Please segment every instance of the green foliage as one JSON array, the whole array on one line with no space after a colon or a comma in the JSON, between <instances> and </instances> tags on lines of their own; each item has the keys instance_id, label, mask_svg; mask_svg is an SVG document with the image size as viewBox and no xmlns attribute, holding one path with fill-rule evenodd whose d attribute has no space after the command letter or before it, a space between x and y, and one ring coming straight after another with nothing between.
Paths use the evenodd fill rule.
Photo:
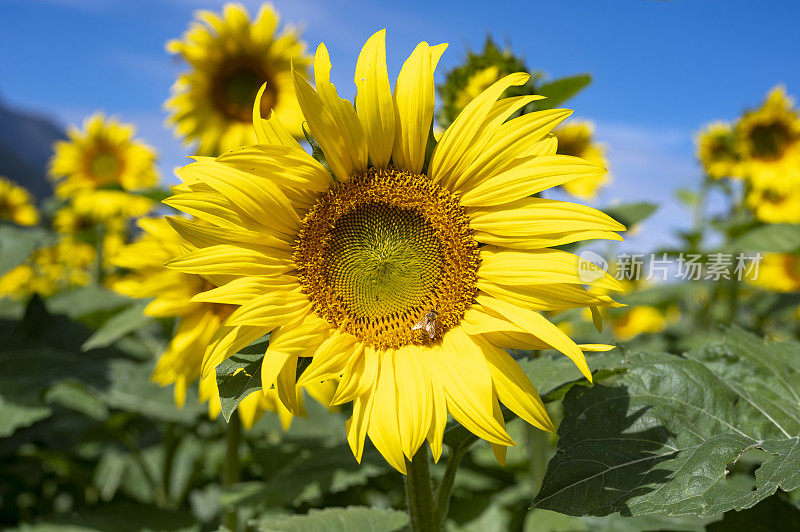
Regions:
<instances>
[{"instance_id":1,"label":"green foliage","mask_svg":"<svg viewBox=\"0 0 800 532\"><path fill-rule=\"evenodd\" d=\"M261 366L264 355L269 343L267 339L255 342L238 353L230 357L217 366L217 380L222 408L222 413L226 421L229 421L232 414L243 399L252 393L261 390Z\"/></svg>"},{"instance_id":2,"label":"green foliage","mask_svg":"<svg viewBox=\"0 0 800 532\"><path fill-rule=\"evenodd\" d=\"M546 99L537 101L536 106L537 110L551 109L559 106L576 95L582 90L591 84L592 78L590 74L582 74L560 78L549 82L538 85L536 89L536 94L547 97Z\"/></svg>"},{"instance_id":3,"label":"green foliage","mask_svg":"<svg viewBox=\"0 0 800 532\"><path fill-rule=\"evenodd\" d=\"M142 313L148 302L146 301L137 301L129 307L118 313L109 319L87 339L82 346L82 350L85 351L99 347L105 347L113 343L131 332L140 328L151 319Z\"/></svg>"},{"instance_id":4,"label":"green foliage","mask_svg":"<svg viewBox=\"0 0 800 532\"><path fill-rule=\"evenodd\" d=\"M51 234L40 228L35 227L29 228L25 228L3 223L0 223L0 276L24 262L35 249L51 244L54 240Z\"/></svg>"},{"instance_id":5,"label":"green foliage","mask_svg":"<svg viewBox=\"0 0 800 532\"><path fill-rule=\"evenodd\" d=\"M790 491L800 486L800 403L800 345L792 342L768 344L736 328L726 333L724 340L683 356L667 359L641 354L631 357L632 367L612 386L597 385L591 388L573 388L564 399L565 416L559 428L558 452L549 465L542 488L532 505L572 515L606 515L615 511L628 515L656 514L709 516L750 507L781 489ZM754 489L740 489L728 479L731 468L736 466L743 454L756 448L767 453L755 471Z\"/></svg>"},{"instance_id":6,"label":"green foliage","mask_svg":"<svg viewBox=\"0 0 800 532\"><path fill-rule=\"evenodd\" d=\"M306 515L282 516L259 521L257 529L263 532L311 532L321 530L332 532L354 532L368 530L376 532L389 532L401 529L408 524L408 516L403 512L388 509L353 507L345 508L332 508L321 510L312 510Z\"/></svg>"},{"instance_id":7,"label":"green foliage","mask_svg":"<svg viewBox=\"0 0 800 532\"><path fill-rule=\"evenodd\" d=\"M800 251L800 224L769 224L755 227L736 238L730 245L731 249L747 251L754 251L788 253L796 252Z\"/></svg>"},{"instance_id":8,"label":"green foliage","mask_svg":"<svg viewBox=\"0 0 800 532\"><path fill-rule=\"evenodd\" d=\"M636 202L619 205L610 206L603 209L607 214L624 225L630 230L635 225L642 222L653 214L658 208L657 204L646 202Z\"/></svg>"}]
</instances>

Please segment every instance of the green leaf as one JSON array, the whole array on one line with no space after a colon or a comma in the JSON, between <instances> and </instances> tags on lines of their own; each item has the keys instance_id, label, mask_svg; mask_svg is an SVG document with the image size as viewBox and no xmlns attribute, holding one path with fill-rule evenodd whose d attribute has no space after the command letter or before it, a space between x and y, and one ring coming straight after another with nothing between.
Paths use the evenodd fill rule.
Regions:
<instances>
[{"instance_id":1,"label":"green leaf","mask_svg":"<svg viewBox=\"0 0 800 532\"><path fill-rule=\"evenodd\" d=\"M172 196L172 192L169 190L156 187L148 189L136 191L135 194L145 197L159 203L171 196Z\"/></svg>"},{"instance_id":2,"label":"green leaf","mask_svg":"<svg viewBox=\"0 0 800 532\"><path fill-rule=\"evenodd\" d=\"M560 427L557 454L549 464L541 490L534 500L533 506L573 515L606 515L617 511L626 515L660 514L711 517L727 511L749 508L781 488L787 492L800 486L800 344L792 342L768 344L754 336L734 328L726 333L724 339L681 357L654 357L652 361L643 353L613 387L599 385L589 388L573 387L563 400L565 415ZM746 452L756 449L766 452L756 472L753 490L737 486L727 475Z\"/></svg>"},{"instance_id":3,"label":"green leaf","mask_svg":"<svg viewBox=\"0 0 800 532\"><path fill-rule=\"evenodd\" d=\"M144 325L151 319L143 313L149 301L136 301L134 304L113 316L109 319L87 339L81 347L81 351L87 351L95 348L108 346L133 331Z\"/></svg>"},{"instance_id":4,"label":"green leaf","mask_svg":"<svg viewBox=\"0 0 800 532\"><path fill-rule=\"evenodd\" d=\"M554 108L568 100L574 96L591 83L592 79L591 75L587 74L582 74L573 76L560 78L547 83L542 84L536 87L535 93L547 98L536 102L536 108L540 110Z\"/></svg>"},{"instance_id":5,"label":"green leaf","mask_svg":"<svg viewBox=\"0 0 800 532\"><path fill-rule=\"evenodd\" d=\"M757 227L746 232L732 242L729 247L734 250L788 253L800 250L800 224L770 224Z\"/></svg>"},{"instance_id":6,"label":"green leaf","mask_svg":"<svg viewBox=\"0 0 800 532\"><path fill-rule=\"evenodd\" d=\"M351 507L344 508L330 508L322 510L311 510L305 515L297 515L264 519L254 523L260 532L315 532L321 530L328 532L358 532L366 530L373 532L389 532L401 529L409 523L407 513L389 509L358 507Z\"/></svg>"},{"instance_id":7,"label":"green leaf","mask_svg":"<svg viewBox=\"0 0 800 532\"><path fill-rule=\"evenodd\" d=\"M268 344L268 340L261 340L247 347L235 355L230 357L217 366L217 380L220 396L222 414L227 422L242 400L253 392L261 390L261 381L260 376L262 360Z\"/></svg>"},{"instance_id":8,"label":"green leaf","mask_svg":"<svg viewBox=\"0 0 800 532\"><path fill-rule=\"evenodd\" d=\"M617 514L601 517L577 517L540 509L535 509L528 514L525 521L524 532L626 532L667 531L674 532L681 531L704 532L711 519L702 519L687 517L648 516L624 517Z\"/></svg>"},{"instance_id":9,"label":"green leaf","mask_svg":"<svg viewBox=\"0 0 800 532\"><path fill-rule=\"evenodd\" d=\"M120 504L108 504L89 510L85 510L74 515L59 515L44 519L32 525L24 525L15 530L19 532L103 532L112 530L116 532L187 532L200 531L200 525L195 523L190 513L183 511L174 511L158 509L150 505Z\"/></svg>"},{"instance_id":10,"label":"green leaf","mask_svg":"<svg viewBox=\"0 0 800 532\"><path fill-rule=\"evenodd\" d=\"M722 520L711 524L705 529L709 532L721 532L743 530L751 532L768 532L780 530L800 530L800 509L789 502L783 494L776 494L767 498L752 508L740 512L734 511L726 512Z\"/></svg>"},{"instance_id":11,"label":"green leaf","mask_svg":"<svg viewBox=\"0 0 800 532\"><path fill-rule=\"evenodd\" d=\"M634 225L643 221L654 213L658 208L658 204L647 202L636 202L606 207L602 209L607 214L624 225L630 230Z\"/></svg>"},{"instance_id":12,"label":"green leaf","mask_svg":"<svg viewBox=\"0 0 800 532\"><path fill-rule=\"evenodd\" d=\"M0 276L24 262L35 249L48 245L54 241L54 236L44 229L36 227L28 228L24 228L9 224L0 224Z\"/></svg>"},{"instance_id":13,"label":"green leaf","mask_svg":"<svg viewBox=\"0 0 800 532\"><path fill-rule=\"evenodd\" d=\"M74 319L81 318L88 315L117 309L130 304L132 300L126 296L121 295L100 286L87 286L57 293L47 299L47 307L53 314L62 314Z\"/></svg>"}]
</instances>

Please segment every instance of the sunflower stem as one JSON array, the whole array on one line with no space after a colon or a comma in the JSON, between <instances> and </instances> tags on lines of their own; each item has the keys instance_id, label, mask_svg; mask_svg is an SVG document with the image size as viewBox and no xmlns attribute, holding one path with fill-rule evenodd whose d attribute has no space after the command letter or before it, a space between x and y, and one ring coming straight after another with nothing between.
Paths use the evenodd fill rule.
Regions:
<instances>
[{"instance_id":1,"label":"sunflower stem","mask_svg":"<svg viewBox=\"0 0 800 532\"><path fill-rule=\"evenodd\" d=\"M421 446L411 461L406 460L407 473L406 482L407 505L410 519L411 530L417 532L435 532L441 530L441 522L437 520L429 467L429 461L427 447Z\"/></svg>"},{"instance_id":2,"label":"sunflower stem","mask_svg":"<svg viewBox=\"0 0 800 532\"><path fill-rule=\"evenodd\" d=\"M446 465L446 469L443 477L436 491L435 500L436 521L442 528L447 515L449 508L450 497L455 478L456 473L462 459L466 454L470 448L473 441L466 442L452 448Z\"/></svg>"},{"instance_id":3,"label":"sunflower stem","mask_svg":"<svg viewBox=\"0 0 800 532\"><path fill-rule=\"evenodd\" d=\"M223 486L229 486L239 481L241 473L239 451L242 430L241 423L238 415L233 415L228 423L226 433L226 452L223 467ZM228 530L237 531L238 521L237 509L234 507L223 509L222 523Z\"/></svg>"}]
</instances>

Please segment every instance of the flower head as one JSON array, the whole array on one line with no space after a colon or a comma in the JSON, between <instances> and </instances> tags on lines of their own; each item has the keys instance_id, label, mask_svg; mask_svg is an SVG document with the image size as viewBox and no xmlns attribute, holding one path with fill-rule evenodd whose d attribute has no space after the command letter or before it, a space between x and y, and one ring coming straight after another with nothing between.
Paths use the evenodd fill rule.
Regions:
<instances>
[{"instance_id":1,"label":"flower head","mask_svg":"<svg viewBox=\"0 0 800 532\"><path fill-rule=\"evenodd\" d=\"M740 160L732 125L721 122L713 122L697 135L697 155L707 175L714 179L741 177Z\"/></svg>"},{"instance_id":2,"label":"flower head","mask_svg":"<svg viewBox=\"0 0 800 532\"><path fill-rule=\"evenodd\" d=\"M145 218L138 223L145 232L139 240L122 248L115 254L113 262L131 271L112 284L112 289L132 297L154 297L145 309L145 314L154 317L175 317L179 321L173 338L156 365L152 378L160 385L174 385L174 396L177 406L184 406L187 387L199 377L203 355L215 332L236 306L223 303L209 303L197 299L202 292L215 288L211 282L198 275L187 274L164 268L164 263L181 254L180 239L166 220ZM292 416L273 390L266 394L254 393L243 399L238 408L244 427L250 428L266 410L278 412L285 428L291 423ZM212 418L219 414L221 406L215 373L207 376L200 382L200 399L209 401L209 412ZM308 388L311 395L325 399L325 392L331 385L313 385ZM300 409L303 400L302 389L295 390L295 401ZM176 220L172 223L180 223L184 220Z\"/></svg>"},{"instance_id":3,"label":"flower head","mask_svg":"<svg viewBox=\"0 0 800 532\"><path fill-rule=\"evenodd\" d=\"M244 6L226 3L221 16L208 11L201 11L196 15L200 22L195 22L180 40L172 40L167 45L167 50L187 62L191 70L179 77L172 90L174 96L165 103L170 112L169 121L188 142L198 142L197 153L204 155L216 155L227 150L257 142L252 127L253 104L259 88L265 83L267 87L261 99L261 111L266 114L272 110L281 121L289 126L293 135L302 136L301 124L302 116L295 97L291 71L292 64L297 72L304 72L310 62L305 53L305 45L292 27L278 34L278 15L271 4L264 4L251 22Z\"/></svg>"},{"instance_id":4,"label":"flower head","mask_svg":"<svg viewBox=\"0 0 800 532\"><path fill-rule=\"evenodd\" d=\"M32 198L30 192L23 187L4 177L0 176L0 220L9 220L19 225L28 226L38 224L39 215Z\"/></svg>"},{"instance_id":5,"label":"flower head","mask_svg":"<svg viewBox=\"0 0 800 532\"><path fill-rule=\"evenodd\" d=\"M148 146L134 138L135 130L132 124L123 124L100 113L96 113L85 120L83 131L73 126L68 131L69 140L56 142L54 155L50 162L49 172L52 179L57 182L56 193L60 198L68 198L98 189L122 189L128 191L152 187L157 183L158 177L155 166L155 152Z\"/></svg>"},{"instance_id":6,"label":"flower head","mask_svg":"<svg viewBox=\"0 0 800 532\"><path fill-rule=\"evenodd\" d=\"M508 49L500 49L491 38L487 38L483 50L479 52L469 52L461 65L448 72L444 83L437 88L441 101L441 109L437 117L440 123L445 127L451 124L463 109L486 89L505 76L513 73L526 72L527 68L523 59L516 56ZM506 95L513 96L519 96L532 93L532 80L524 84L511 86L507 90Z\"/></svg>"},{"instance_id":7,"label":"flower head","mask_svg":"<svg viewBox=\"0 0 800 532\"><path fill-rule=\"evenodd\" d=\"M742 161L742 170L753 186L760 189L769 188L783 193L800 187L800 115L794 105L793 100L787 96L783 87L776 87L768 95L761 107L745 113L736 126L735 134L741 151Z\"/></svg>"},{"instance_id":8,"label":"flower head","mask_svg":"<svg viewBox=\"0 0 800 532\"><path fill-rule=\"evenodd\" d=\"M758 276L751 275L750 282L765 289L778 292L795 292L800 291L800 256L794 254L782 253L765 253L759 265Z\"/></svg>"},{"instance_id":9,"label":"flower head","mask_svg":"<svg viewBox=\"0 0 800 532\"><path fill-rule=\"evenodd\" d=\"M92 281L91 268L97 258L93 245L68 237L62 237L56 244L34 250L25 262L15 267L0 278L0 296L20 299L36 294L48 296L65 289L87 285Z\"/></svg>"},{"instance_id":10,"label":"flower head","mask_svg":"<svg viewBox=\"0 0 800 532\"><path fill-rule=\"evenodd\" d=\"M615 304L609 296L590 294L581 284L578 256L549 247L592 238L618 239L623 226L599 211L581 205L532 197L536 193L572 180L606 173L603 167L576 157L557 155L552 129L571 113L560 108L512 117L536 96L499 98L508 88L526 84L529 76L521 72L502 77L469 103L444 133L431 153L427 150L434 108L434 71L446 45L419 44L401 68L393 93L387 74L383 29L368 39L359 56L354 77L358 94L354 105L340 97L330 78L331 64L324 44L317 49L314 70L316 90L297 72L293 79L306 124L327 164L327 169L293 140L277 118L254 120L259 143L213 158L202 158L178 171L184 182L166 203L206 223L173 222L190 252L168 263L169 268L210 278L218 287L195 298L234 305L205 355L203 374L211 374L219 362L268 332L272 334L262 362L262 388L290 397L283 389L294 384L300 357L312 357L296 382L338 381L333 404L352 403L353 414L347 425L348 441L360 461L367 435L389 462L400 471L427 438L437 460L448 415L493 445L499 461L512 441L504 427L501 403L535 426L548 431L554 428L536 391L506 348L558 349L572 359L586 378L592 378L580 347L542 315L542 311ZM617 290L619 283L606 273L589 284Z\"/></svg>"},{"instance_id":11,"label":"flower head","mask_svg":"<svg viewBox=\"0 0 800 532\"><path fill-rule=\"evenodd\" d=\"M604 152L604 147L594 141L593 136L594 125L587 121L573 121L568 124L565 124L554 130L554 134L558 142L557 154L579 157L604 167L608 167ZM591 176L570 180L560 186L575 197L585 200L593 199L601 187L607 185L610 179L607 173L596 176Z\"/></svg>"}]
</instances>

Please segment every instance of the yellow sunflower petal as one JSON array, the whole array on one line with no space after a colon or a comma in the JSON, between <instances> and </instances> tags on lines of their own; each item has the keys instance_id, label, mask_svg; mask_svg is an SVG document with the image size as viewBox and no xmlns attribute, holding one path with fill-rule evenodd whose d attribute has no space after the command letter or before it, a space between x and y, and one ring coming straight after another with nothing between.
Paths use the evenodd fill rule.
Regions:
<instances>
[{"instance_id":1,"label":"yellow sunflower petal","mask_svg":"<svg viewBox=\"0 0 800 532\"><path fill-rule=\"evenodd\" d=\"M395 133L395 115L394 106L386 62L385 37L386 30L382 29L374 34L367 40L358 57L354 79L357 91L356 102L356 111L364 131L371 163L376 167L383 168L387 166L391 157Z\"/></svg>"},{"instance_id":2,"label":"yellow sunflower petal","mask_svg":"<svg viewBox=\"0 0 800 532\"><path fill-rule=\"evenodd\" d=\"M394 92L394 101L396 113L393 155L394 161L399 167L415 173L421 172L423 165L434 112L435 100L434 72L439 59L448 45L446 43L431 47L426 42L422 42L415 49L403 65L397 79Z\"/></svg>"}]
</instances>

